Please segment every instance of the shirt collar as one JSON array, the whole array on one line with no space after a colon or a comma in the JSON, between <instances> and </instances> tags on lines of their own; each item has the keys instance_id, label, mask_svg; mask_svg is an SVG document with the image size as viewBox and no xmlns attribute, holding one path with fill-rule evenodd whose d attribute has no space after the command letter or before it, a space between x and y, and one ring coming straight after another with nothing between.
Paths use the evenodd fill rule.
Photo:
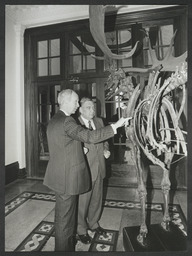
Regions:
<instances>
[{"instance_id":1,"label":"shirt collar","mask_svg":"<svg viewBox=\"0 0 192 256\"><path fill-rule=\"evenodd\" d=\"M88 124L89 120L88 120L81 115L81 117L87 128L88 126L89 128L89 122ZM90 120L91 122L92 124L92 120Z\"/></svg>"}]
</instances>

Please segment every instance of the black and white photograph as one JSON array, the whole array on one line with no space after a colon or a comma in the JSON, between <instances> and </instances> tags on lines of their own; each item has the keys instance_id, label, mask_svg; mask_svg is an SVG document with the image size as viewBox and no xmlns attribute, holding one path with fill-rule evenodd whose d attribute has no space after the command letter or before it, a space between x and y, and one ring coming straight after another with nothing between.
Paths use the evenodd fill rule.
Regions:
<instances>
[{"instance_id":1,"label":"black and white photograph","mask_svg":"<svg viewBox=\"0 0 192 256\"><path fill-rule=\"evenodd\" d=\"M183 255L188 254L189 232L188 224L189 208L188 141L188 130L189 124L188 111L189 97L188 55L189 35L188 31L189 9L187 2L161 4L156 1L152 4L134 4L127 1L127 5L123 4L93 4L74 4L50 1L46 4L41 1L32 3L28 1L7 1L4 6L4 42L4 83L2 91L4 106L4 124L1 141L4 151L1 157L4 158L2 179L1 208L3 224L1 230L1 247L4 253L28 253L35 252L39 255L47 252L69 254L73 252L87 252L91 254L96 252L121 253L173 253Z\"/></svg>"}]
</instances>

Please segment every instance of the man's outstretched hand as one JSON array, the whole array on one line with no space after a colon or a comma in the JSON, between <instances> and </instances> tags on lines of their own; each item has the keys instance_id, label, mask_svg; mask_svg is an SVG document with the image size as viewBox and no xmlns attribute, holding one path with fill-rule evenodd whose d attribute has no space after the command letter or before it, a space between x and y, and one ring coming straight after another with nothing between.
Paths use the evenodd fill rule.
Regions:
<instances>
[{"instance_id":1,"label":"man's outstretched hand","mask_svg":"<svg viewBox=\"0 0 192 256\"><path fill-rule=\"evenodd\" d=\"M128 118L121 117L123 118L120 118L117 122L112 125L114 125L116 129L120 127L125 126L125 127L129 125L129 121L130 119L131 121L132 117L126 117Z\"/></svg>"}]
</instances>

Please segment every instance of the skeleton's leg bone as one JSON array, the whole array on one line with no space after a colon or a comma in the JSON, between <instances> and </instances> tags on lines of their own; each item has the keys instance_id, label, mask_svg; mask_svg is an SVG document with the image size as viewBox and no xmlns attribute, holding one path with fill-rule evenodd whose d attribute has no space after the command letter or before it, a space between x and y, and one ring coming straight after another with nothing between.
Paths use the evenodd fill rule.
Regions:
<instances>
[{"instance_id":1,"label":"skeleton's leg bone","mask_svg":"<svg viewBox=\"0 0 192 256\"><path fill-rule=\"evenodd\" d=\"M167 169L164 169L162 182L161 183L161 187L163 192L164 200L164 208L165 206L163 220L161 224L164 229L167 230L168 230L170 218L169 214L168 201L170 187L169 172Z\"/></svg>"},{"instance_id":2,"label":"skeleton's leg bone","mask_svg":"<svg viewBox=\"0 0 192 256\"><path fill-rule=\"evenodd\" d=\"M138 188L138 192L141 204L141 221L140 232L138 236L137 237L138 242L142 245L145 246L145 241L146 235L148 232L146 224L146 212L145 208L146 198L147 193L143 178L143 171L141 166L141 162L140 150L136 145L135 147L136 163L137 170Z\"/></svg>"}]
</instances>

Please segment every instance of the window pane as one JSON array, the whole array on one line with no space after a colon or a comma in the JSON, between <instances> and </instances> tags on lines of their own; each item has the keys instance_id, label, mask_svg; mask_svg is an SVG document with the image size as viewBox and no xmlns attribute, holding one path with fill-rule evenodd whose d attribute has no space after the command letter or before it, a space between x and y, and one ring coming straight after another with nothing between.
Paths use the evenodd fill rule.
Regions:
<instances>
[{"instance_id":1,"label":"window pane","mask_svg":"<svg viewBox=\"0 0 192 256\"><path fill-rule=\"evenodd\" d=\"M47 76L48 74L48 63L47 59L42 59L44 60L38 60L38 76Z\"/></svg>"},{"instance_id":2,"label":"window pane","mask_svg":"<svg viewBox=\"0 0 192 256\"><path fill-rule=\"evenodd\" d=\"M92 97L96 97L96 83L92 83Z\"/></svg>"},{"instance_id":3,"label":"window pane","mask_svg":"<svg viewBox=\"0 0 192 256\"><path fill-rule=\"evenodd\" d=\"M127 59L119 60L119 66L122 67L131 67L132 65L132 58L125 58ZM126 52L122 52L121 54L126 54Z\"/></svg>"},{"instance_id":4,"label":"window pane","mask_svg":"<svg viewBox=\"0 0 192 256\"><path fill-rule=\"evenodd\" d=\"M71 56L70 59L70 73L80 73L82 69L81 62L81 55L76 55L78 56Z\"/></svg>"},{"instance_id":5,"label":"window pane","mask_svg":"<svg viewBox=\"0 0 192 256\"><path fill-rule=\"evenodd\" d=\"M122 31L118 31L118 44L120 49L127 47L131 48L129 47L131 47L131 32L128 30L124 30Z\"/></svg>"},{"instance_id":6,"label":"window pane","mask_svg":"<svg viewBox=\"0 0 192 256\"><path fill-rule=\"evenodd\" d=\"M143 47L144 49L149 47L149 37L145 36L143 39ZM147 32L147 29L146 30ZM149 29L148 28L148 30L149 30Z\"/></svg>"},{"instance_id":7,"label":"window pane","mask_svg":"<svg viewBox=\"0 0 192 256\"><path fill-rule=\"evenodd\" d=\"M42 123L47 123L49 120L51 107L48 100L48 91L45 90L41 88L39 88L39 122Z\"/></svg>"},{"instance_id":8,"label":"window pane","mask_svg":"<svg viewBox=\"0 0 192 256\"><path fill-rule=\"evenodd\" d=\"M57 103L57 101L58 95L61 89L61 86L59 85L54 85L50 87L50 93L49 98L50 96L49 100L52 105L56 105Z\"/></svg>"},{"instance_id":9,"label":"window pane","mask_svg":"<svg viewBox=\"0 0 192 256\"><path fill-rule=\"evenodd\" d=\"M53 39L55 40L50 40L51 44L51 56L60 56L60 39Z\"/></svg>"},{"instance_id":10,"label":"window pane","mask_svg":"<svg viewBox=\"0 0 192 256\"><path fill-rule=\"evenodd\" d=\"M166 26L162 26L161 28L162 44L163 45L169 45L172 37L173 35L173 25L168 25Z\"/></svg>"},{"instance_id":11,"label":"window pane","mask_svg":"<svg viewBox=\"0 0 192 256\"><path fill-rule=\"evenodd\" d=\"M161 47L159 50L159 58L160 60L164 59L167 53L169 47ZM174 57L175 54L174 53L174 49L172 50L173 52L172 53Z\"/></svg>"},{"instance_id":12,"label":"window pane","mask_svg":"<svg viewBox=\"0 0 192 256\"><path fill-rule=\"evenodd\" d=\"M48 57L48 41L39 41L38 44L38 58Z\"/></svg>"},{"instance_id":13,"label":"window pane","mask_svg":"<svg viewBox=\"0 0 192 256\"><path fill-rule=\"evenodd\" d=\"M60 58L51 58L50 61L50 75L59 75L60 73Z\"/></svg>"},{"instance_id":14,"label":"window pane","mask_svg":"<svg viewBox=\"0 0 192 256\"><path fill-rule=\"evenodd\" d=\"M92 70L95 70L95 59L93 58L89 55L85 56L83 56L83 70L85 71L90 70L94 71Z\"/></svg>"},{"instance_id":15,"label":"window pane","mask_svg":"<svg viewBox=\"0 0 192 256\"><path fill-rule=\"evenodd\" d=\"M57 102L58 95L61 90L61 86L59 85L55 85L51 87L50 90L50 102L52 106L51 117L58 111L59 107L58 103Z\"/></svg>"},{"instance_id":16,"label":"window pane","mask_svg":"<svg viewBox=\"0 0 192 256\"><path fill-rule=\"evenodd\" d=\"M74 38L72 43L72 41L70 41L69 48L69 54L78 54L82 52L78 49L81 47L81 41L80 37L75 38L77 39Z\"/></svg>"}]
</instances>

